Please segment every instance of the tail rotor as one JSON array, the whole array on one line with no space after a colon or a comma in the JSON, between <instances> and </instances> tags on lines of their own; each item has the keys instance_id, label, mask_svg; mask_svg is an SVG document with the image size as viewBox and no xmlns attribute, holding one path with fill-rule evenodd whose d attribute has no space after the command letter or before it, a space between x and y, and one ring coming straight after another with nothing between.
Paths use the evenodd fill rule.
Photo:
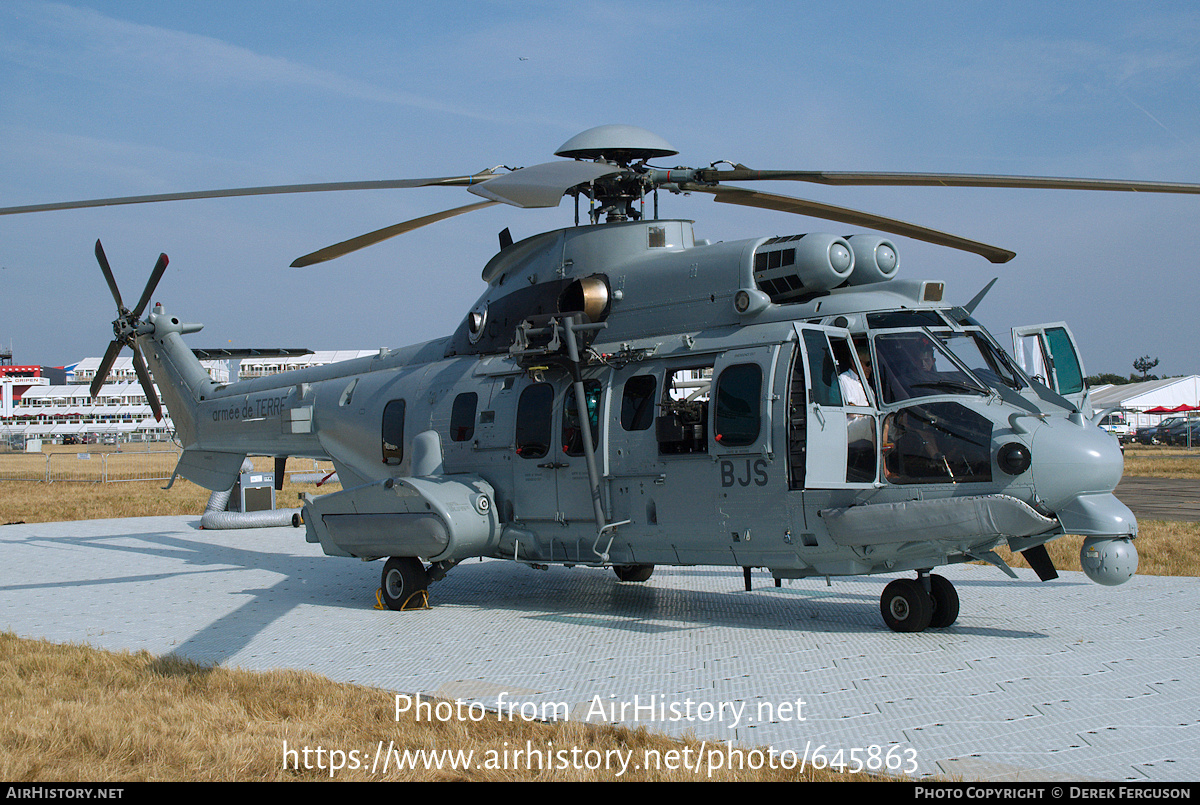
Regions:
<instances>
[{"instance_id":1,"label":"tail rotor","mask_svg":"<svg viewBox=\"0 0 1200 805\"><path fill-rule=\"evenodd\" d=\"M133 367L157 421L162 420L162 407L143 356L136 340L136 336L153 331L153 325L140 319L150 299L168 264L167 254L160 254L140 299L132 311L126 308L100 241L97 240L95 248L96 257L117 307L117 319L113 321L114 338L106 351L90 387L91 397L97 397L123 346L129 346L133 352Z\"/></svg>"}]
</instances>

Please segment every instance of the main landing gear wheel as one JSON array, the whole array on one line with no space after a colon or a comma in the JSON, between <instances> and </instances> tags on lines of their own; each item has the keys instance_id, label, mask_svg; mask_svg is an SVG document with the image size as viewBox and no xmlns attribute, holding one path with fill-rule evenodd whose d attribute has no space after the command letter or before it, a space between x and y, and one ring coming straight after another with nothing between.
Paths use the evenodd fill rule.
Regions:
<instances>
[{"instance_id":1,"label":"main landing gear wheel","mask_svg":"<svg viewBox=\"0 0 1200 805\"><path fill-rule=\"evenodd\" d=\"M619 580L630 582L644 582L650 578L655 568L654 564L645 564L643 565L614 565L613 569Z\"/></svg>"},{"instance_id":2,"label":"main landing gear wheel","mask_svg":"<svg viewBox=\"0 0 1200 805\"><path fill-rule=\"evenodd\" d=\"M886 586L881 597L881 613L885 622L894 632L918 632L930 627L941 628L949 626L956 621L960 610L959 596L950 581L941 576L933 574L923 574L916 580L904 579L895 580Z\"/></svg>"},{"instance_id":3,"label":"main landing gear wheel","mask_svg":"<svg viewBox=\"0 0 1200 805\"><path fill-rule=\"evenodd\" d=\"M382 572L381 583L381 601L387 608L397 611L428 608L428 596L427 589L429 582L428 573L420 560L414 557L391 557L386 562Z\"/></svg>"},{"instance_id":4,"label":"main landing gear wheel","mask_svg":"<svg viewBox=\"0 0 1200 805\"><path fill-rule=\"evenodd\" d=\"M921 632L930 625L933 614L933 605L931 597L919 581L910 579L898 579L889 583L885 588L881 597L881 613L885 622L894 632Z\"/></svg>"}]
</instances>

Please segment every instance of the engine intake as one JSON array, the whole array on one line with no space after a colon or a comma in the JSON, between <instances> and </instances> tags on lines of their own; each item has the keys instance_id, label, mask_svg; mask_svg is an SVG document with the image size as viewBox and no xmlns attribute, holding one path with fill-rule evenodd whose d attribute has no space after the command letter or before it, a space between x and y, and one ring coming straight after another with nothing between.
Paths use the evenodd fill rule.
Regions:
<instances>
[{"instance_id":1,"label":"engine intake","mask_svg":"<svg viewBox=\"0 0 1200 805\"><path fill-rule=\"evenodd\" d=\"M759 288L768 294L773 302L780 303L797 300L811 294L830 290L843 284L851 277L855 267L855 255L847 239L829 234L814 233L769 239L758 248L755 255L754 278Z\"/></svg>"},{"instance_id":2,"label":"engine intake","mask_svg":"<svg viewBox=\"0 0 1200 805\"><path fill-rule=\"evenodd\" d=\"M848 281L848 285L862 285L888 281L895 277L898 269L898 254L893 242L880 237L869 235L853 235L846 239L854 255L854 269Z\"/></svg>"}]
</instances>

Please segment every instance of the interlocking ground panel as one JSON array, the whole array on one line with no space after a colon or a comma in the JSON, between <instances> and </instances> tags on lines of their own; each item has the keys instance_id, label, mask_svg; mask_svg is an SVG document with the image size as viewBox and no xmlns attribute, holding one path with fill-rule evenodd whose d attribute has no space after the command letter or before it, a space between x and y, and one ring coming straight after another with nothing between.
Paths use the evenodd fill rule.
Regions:
<instances>
[{"instance_id":1,"label":"interlocking ground panel","mask_svg":"<svg viewBox=\"0 0 1200 805\"><path fill-rule=\"evenodd\" d=\"M21 636L170 655L245 669L293 668L391 691L453 699L492 712L499 708L571 719L609 720L708 741L800 753L812 749L904 752L914 776L944 775L983 780L1186 781L1200 779L1200 583L1197 579L1138 576L1118 588L1104 588L1069 570L1047 584L1022 569L1016 582L989 565L941 569L959 591L963 609L956 625L915 634L894 634L882 624L878 601L885 577L794 581L776 589L767 573L755 570L747 593L740 568L658 568L646 583L621 583L608 569L551 567L545 571L502 561L468 561L431 587L431 609L403 613L375 608L381 563L324 557L296 528L201 531L194 516L0 526L0 626Z\"/></svg>"}]
</instances>

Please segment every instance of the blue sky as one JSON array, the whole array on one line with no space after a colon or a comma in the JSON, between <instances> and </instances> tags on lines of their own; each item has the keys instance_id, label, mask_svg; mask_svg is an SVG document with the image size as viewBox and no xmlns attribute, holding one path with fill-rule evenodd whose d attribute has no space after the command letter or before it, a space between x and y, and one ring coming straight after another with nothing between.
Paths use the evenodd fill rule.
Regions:
<instances>
[{"instance_id":1,"label":"blue sky","mask_svg":"<svg viewBox=\"0 0 1200 805\"><path fill-rule=\"evenodd\" d=\"M0 206L225 187L446 175L545 162L573 134L599 124L626 123L650 129L681 151L670 163L701 166L724 159L760 168L998 173L1200 182L1200 10L1194 3L1060 2L773 3L633 2L34 2L7 0L0 10ZM206 324L193 346L304 346L318 350L393 347L448 334L484 288L479 274L506 226L517 239L572 222L571 203L538 212L500 206L445 221L318 267L288 269L294 257L361 233L477 199L459 188L429 188L180 202L0 217L0 345L12 344L17 362L58 365L101 354L111 336L112 303L91 252L100 237L127 299L136 299L160 250L172 261L155 297L181 318ZM950 300L966 301L994 276L1000 279L977 313L1004 344L1010 326L1065 319L1078 337L1088 371L1128 374L1140 354L1159 357L1159 374L1200 373L1197 320L1200 196L933 188L841 188L775 183L760 188L896 217L1014 250L1018 258L999 267L973 256L896 237L904 276L945 280ZM696 220L697 236L716 240L846 229L813 219L715 204L707 197L666 196L662 214Z\"/></svg>"}]
</instances>

